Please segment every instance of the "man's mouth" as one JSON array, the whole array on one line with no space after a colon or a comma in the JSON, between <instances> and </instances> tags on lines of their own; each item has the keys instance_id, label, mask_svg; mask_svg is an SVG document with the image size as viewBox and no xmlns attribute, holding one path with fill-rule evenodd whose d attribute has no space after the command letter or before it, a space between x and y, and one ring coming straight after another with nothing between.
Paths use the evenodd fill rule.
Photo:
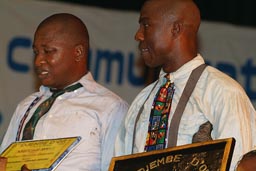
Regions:
<instances>
[{"instance_id":1,"label":"man's mouth","mask_svg":"<svg viewBox=\"0 0 256 171\"><path fill-rule=\"evenodd\" d=\"M142 53L147 52L148 52L148 48L142 48L140 49Z\"/></svg>"},{"instance_id":2,"label":"man's mouth","mask_svg":"<svg viewBox=\"0 0 256 171\"><path fill-rule=\"evenodd\" d=\"M41 79L43 79L47 77L49 73L50 72L46 70L42 70L38 69L37 72L37 76Z\"/></svg>"}]
</instances>

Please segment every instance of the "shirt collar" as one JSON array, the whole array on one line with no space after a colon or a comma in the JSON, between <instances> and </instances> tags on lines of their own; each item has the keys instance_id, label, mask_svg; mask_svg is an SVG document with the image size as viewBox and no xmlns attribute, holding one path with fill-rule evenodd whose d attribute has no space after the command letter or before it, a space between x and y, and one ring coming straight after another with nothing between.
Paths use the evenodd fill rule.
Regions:
<instances>
[{"instance_id":1,"label":"shirt collar","mask_svg":"<svg viewBox=\"0 0 256 171\"><path fill-rule=\"evenodd\" d=\"M81 78L81 79L76 82L72 83L75 84L79 82L85 87L87 87L85 86L89 83L87 82L94 82L93 76L92 76L91 72L86 72L88 73ZM39 88L40 95L41 94L45 94L43 95L49 96L53 93L51 92L49 87L41 85Z\"/></svg>"}]
</instances>

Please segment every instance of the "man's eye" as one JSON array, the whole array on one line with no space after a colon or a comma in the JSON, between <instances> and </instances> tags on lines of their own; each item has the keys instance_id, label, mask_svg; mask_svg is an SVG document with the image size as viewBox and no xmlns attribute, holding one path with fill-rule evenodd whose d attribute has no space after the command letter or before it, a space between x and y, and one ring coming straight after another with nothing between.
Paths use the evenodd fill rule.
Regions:
<instances>
[{"instance_id":1,"label":"man's eye","mask_svg":"<svg viewBox=\"0 0 256 171\"><path fill-rule=\"evenodd\" d=\"M145 27L149 27L149 24L148 23L144 23L143 26Z\"/></svg>"},{"instance_id":2,"label":"man's eye","mask_svg":"<svg viewBox=\"0 0 256 171\"><path fill-rule=\"evenodd\" d=\"M37 50L33 50L33 53L34 55L38 55L38 51Z\"/></svg>"}]
</instances>

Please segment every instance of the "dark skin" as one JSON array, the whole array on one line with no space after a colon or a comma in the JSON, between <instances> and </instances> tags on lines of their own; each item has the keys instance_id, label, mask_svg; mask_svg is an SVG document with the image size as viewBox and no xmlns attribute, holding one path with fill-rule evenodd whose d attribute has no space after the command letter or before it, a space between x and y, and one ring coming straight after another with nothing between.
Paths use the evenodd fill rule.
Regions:
<instances>
[{"instance_id":1,"label":"dark skin","mask_svg":"<svg viewBox=\"0 0 256 171\"><path fill-rule=\"evenodd\" d=\"M141 10L139 22L140 26L134 38L139 42L139 48L142 56L147 66L152 67L162 67L165 72L168 73L173 72L180 68L183 65L194 58L197 54L197 34L200 23L200 13L198 9L194 3L190 0L147 0L144 4Z\"/></svg>"},{"instance_id":2,"label":"dark skin","mask_svg":"<svg viewBox=\"0 0 256 171\"><path fill-rule=\"evenodd\" d=\"M63 13L59 14L55 14L47 18L40 23L34 35L33 49L34 53L34 63L35 71L40 82L43 85L53 89L62 89L77 81L87 73L87 61L89 49L89 37L88 32L86 27L80 19L70 14ZM24 164L21 169L23 171L30 171L28 166Z\"/></svg>"},{"instance_id":3,"label":"dark skin","mask_svg":"<svg viewBox=\"0 0 256 171\"><path fill-rule=\"evenodd\" d=\"M61 89L79 80L82 76L86 74L87 70L88 45L89 40L87 30L83 23L79 20L73 16L68 14L58 14L50 17L43 21L38 27L35 33L33 45L33 49L35 58L34 63L36 73L42 85L52 88Z\"/></svg>"},{"instance_id":4,"label":"dark skin","mask_svg":"<svg viewBox=\"0 0 256 171\"><path fill-rule=\"evenodd\" d=\"M21 171L32 171L29 169L28 168L26 164L21 167Z\"/></svg>"},{"instance_id":5,"label":"dark skin","mask_svg":"<svg viewBox=\"0 0 256 171\"><path fill-rule=\"evenodd\" d=\"M242 163L241 162L237 168L237 171L255 171L256 169L256 157L254 156L255 157L244 160Z\"/></svg>"},{"instance_id":6,"label":"dark skin","mask_svg":"<svg viewBox=\"0 0 256 171\"><path fill-rule=\"evenodd\" d=\"M7 158L3 157L0 157L0 171L5 171L6 170Z\"/></svg>"},{"instance_id":7,"label":"dark skin","mask_svg":"<svg viewBox=\"0 0 256 171\"><path fill-rule=\"evenodd\" d=\"M244 155L243 157L238 164L237 167L236 171L255 171L256 169L256 151L254 150L252 151L251 151Z\"/></svg>"}]
</instances>

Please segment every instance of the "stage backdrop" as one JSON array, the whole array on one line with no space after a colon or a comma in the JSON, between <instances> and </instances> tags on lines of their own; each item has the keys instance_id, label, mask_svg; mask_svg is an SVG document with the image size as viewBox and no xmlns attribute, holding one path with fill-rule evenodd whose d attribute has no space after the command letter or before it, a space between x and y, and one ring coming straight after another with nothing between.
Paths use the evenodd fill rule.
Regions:
<instances>
[{"instance_id":1,"label":"stage backdrop","mask_svg":"<svg viewBox=\"0 0 256 171\"><path fill-rule=\"evenodd\" d=\"M146 73L138 54L137 43L134 39L134 35L139 25L138 24L139 13L108 10L104 9L45 1L17 0L4 0L0 2L0 20L1 24L0 39L0 141L5 132L11 117L19 101L38 89L35 77L33 73L33 54L31 48L34 32L38 24L46 17L54 13L63 12L73 13L82 19L86 24L88 28L90 36L90 49L89 66L92 73L97 81L115 92L130 103L141 89L145 86ZM253 103L256 104L256 48L255 44L256 38L256 29L236 26L222 23L202 22L199 35L200 43L200 52L209 64L219 68L239 81L246 90Z\"/></svg>"}]
</instances>

